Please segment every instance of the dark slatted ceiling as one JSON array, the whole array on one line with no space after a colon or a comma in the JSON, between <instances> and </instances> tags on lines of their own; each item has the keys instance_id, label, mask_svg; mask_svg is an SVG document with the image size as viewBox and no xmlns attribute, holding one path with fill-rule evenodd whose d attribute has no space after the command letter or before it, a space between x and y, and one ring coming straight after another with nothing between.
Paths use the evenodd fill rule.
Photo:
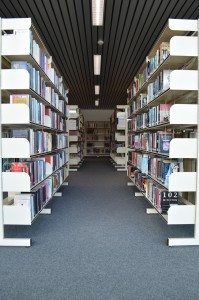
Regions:
<instances>
[{"instance_id":1,"label":"dark slatted ceiling","mask_svg":"<svg viewBox=\"0 0 199 300\"><path fill-rule=\"evenodd\" d=\"M93 27L91 15L91 0L0 0L0 17L31 17L36 27L60 70L64 75L65 80L70 90L69 99L69 104L77 104L83 109L94 108L94 99L100 98L100 104L99 108L104 109L114 108L117 104L126 104L126 90L144 59L166 23L169 17L174 18L188 18L195 19L199 18L199 0L193 0L105 0L104 27ZM93 76L93 54L102 54L102 59L101 76ZM100 84L100 97L94 96L94 84ZM100 39L104 40L104 45L100 46L96 43Z\"/></svg>"}]
</instances>

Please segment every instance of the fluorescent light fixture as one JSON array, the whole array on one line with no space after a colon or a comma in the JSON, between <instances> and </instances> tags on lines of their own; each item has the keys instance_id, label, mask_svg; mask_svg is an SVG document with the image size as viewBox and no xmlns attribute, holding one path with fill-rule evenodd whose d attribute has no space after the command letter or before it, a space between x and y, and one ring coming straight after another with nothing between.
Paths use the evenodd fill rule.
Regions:
<instances>
[{"instance_id":1,"label":"fluorescent light fixture","mask_svg":"<svg viewBox=\"0 0 199 300\"><path fill-rule=\"evenodd\" d=\"M94 55L94 75L100 75L101 69L101 55Z\"/></svg>"},{"instance_id":2,"label":"fluorescent light fixture","mask_svg":"<svg viewBox=\"0 0 199 300\"><path fill-rule=\"evenodd\" d=\"M99 85L95 85L95 95L99 95L100 91L100 86Z\"/></svg>"},{"instance_id":3,"label":"fluorescent light fixture","mask_svg":"<svg viewBox=\"0 0 199 300\"><path fill-rule=\"evenodd\" d=\"M95 106L99 106L99 99L98 99L96 100L95 101Z\"/></svg>"},{"instance_id":4,"label":"fluorescent light fixture","mask_svg":"<svg viewBox=\"0 0 199 300\"><path fill-rule=\"evenodd\" d=\"M103 26L103 22L104 6L104 0L92 0L92 22L93 26Z\"/></svg>"}]
</instances>

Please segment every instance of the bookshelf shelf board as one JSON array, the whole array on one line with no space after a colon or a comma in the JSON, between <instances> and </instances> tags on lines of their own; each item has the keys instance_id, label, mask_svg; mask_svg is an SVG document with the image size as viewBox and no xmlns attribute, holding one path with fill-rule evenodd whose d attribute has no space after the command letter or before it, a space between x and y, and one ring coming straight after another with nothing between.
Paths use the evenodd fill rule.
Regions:
<instances>
[{"instance_id":1,"label":"bookshelf shelf board","mask_svg":"<svg viewBox=\"0 0 199 300\"><path fill-rule=\"evenodd\" d=\"M196 172L173 172L169 177L169 183L167 188L162 182L157 179L152 177L150 174L146 174L146 176L163 187L167 190L173 192L171 191L188 192L195 192L196 190ZM131 162L129 161L130 164L136 169L141 171L141 170Z\"/></svg>"},{"instance_id":2,"label":"bookshelf shelf board","mask_svg":"<svg viewBox=\"0 0 199 300\"><path fill-rule=\"evenodd\" d=\"M133 101L142 93L147 91L147 87L149 83L153 82L162 70L166 69L175 70L180 68L190 61L190 56L187 57L183 56L171 56L171 55L167 57L160 65L150 76L144 83L140 89L136 94L136 95L131 98L129 102L129 104Z\"/></svg>"},{"instance_id":3,"label":"bookshelf shelf board","mask_svg":"<svg viewBox=\"0 0 199 300\"><path fill-rule=\"evenodd\" d=\"M45 81L47 85L48 86L52 87L59 96L59 98L66 101L65 97L62 95L58 89L50 79L43 69L41 67L34 58L31 54L11 55L7 55L4 53L3 52L3 56L5 56L5 58L11 62L12 61L26 61L32 65L33 67L39 71L40 75Z\"/></svg>"},{"instance_id":4,"label":"bookshelf shelf board","mask_svg":"<svg viewBox=\"0 0 199 300\"><path fill-rule=\"evenodd\" d=\"M150 200L142 190L136 184L136 186L141 193L142 193L144 197L147 201L152 206L168 225L176 225L191 224L195 224L195 205L174 205L169 208L167 214L162 214L160 210L156 208ZM131 180L132 180L129 176L128 178Z\"/></svg>"},{"instance_id":5,"label":"bookshelf shelf board","mask_svg":"<svg viewBox=\"0 0 199 300\"><path fill-rule=\"evenodd\" d=\"M30 176L25 172L2 172L3 182L3 191L6 192L29 192L34 188L41 184L42 183L48 178L61 169L65 167L68 163L69 162L66 162L60 167L44 178L44 179L32 186L31 187Z\"/></svg>"},{"instance_id":6,"label":"bookshelf shelf board","mask_svg":"<svg viewBox=\"0 0 199 300\"><path fill-rule=\"evenodd\" d=\"M110 140L86 140L86 142L110 142Z\"/></svg>"},{"instance_id":7,"label":"bookshelf shelf board","mask_svg":"<svg viewBox=\"0 0 199 300\"><path fill-rule=\"evenodd\" d=\"M169 158L169 154L166 154L153 151L149 151L142 149L135 149L131 148L132 152L140 152L141 153L150 154L161 157Z\"/></svg>"},{"instance_id":8,"label":"bookshelf shelf board","mask_svg":"<svg viewBox=\"0 0 199 300\"><path fill-rule=\"evenodd\" d=\"M2 36L2 56L11 61L26 61L32 64L40 73L40 74L50 86L52 86L62 99L66 100L65 98L48 76L35 59L30 52L30 46L31 42L30 33L26 30L30 29L36 42L40 45L39 46L44 52L49 59L51 57L36 29L31 23L31 19L24 19L23 17L22 22L16 19L12 19L2 20L2 30L11 30L14 32L16 29L23 28L24 30L23 34L19 35L15 34L7 34ZM52 66L56 71L57 75L61 77L60 73L56 66L51 58ZM19 25L19 22L24 23Z\"/></svg>"},{"instance_id":9,"label":"bookshelf shelf board","mask_svg":"<svg viewBox=\"0 0 199 300\"><path fill-rule=\"evenodd\" d=\"M111 155L109 154L105 154L101 153L97 154L87 153L86 155L87 157L91 156L94 157L92 156L97 157L103 156L106 157Z\"/></svg>"},{"instance_id":10,"label":"bookshelf shelf board","mask_svg":"<svg viewBox=\"0 0 199 300\"><path fill-rule=\"evenodd\" d=\"M187 91L183 90L176 90L166 89L168 90L164 91L155 98L152 100L146 105L135 112L131 114L132 115L127 118L131 119L132 117L147 111L150 107L160 105L158 104L165 103L169 103L175 100L175 101L182 100L181 96L187 95Z\"/></svg>"},{"instance_id":11,"label":"bookshelf shelf board","mask_svg":"<svg viewBox=\"0 0 199 300\"><path fill-rule=\"evenodd\" d=\"M40 95L30 87L30 76L28 72L28 71L21 69L5 69L3 70L2 71L2 81L1 79L2 87L2 95L4 95L4 91L8 92L11 94L28 94L42 103L46 106L51 108L54 111L58 113L64 117L66 117L64 113L60 111L43 97ZM22 77L24 80L23 82L21 79Z\"/></svg>"},{"instance_id":12,"label":"bookshelf shelf board","mask_svg":"<svg viewBox=\"0 0 199 300\"><path fill-rule=\"evenodd\" d=\"M110 147L98 146L91 146L87 147L87 149L100 148L110 149L108 148Z\"/></svg>"},{"instance_id":13,"label":"bookshelf shelf board","mask_svg":"<svg viewBox=\"0 0 199 300\"><path fill-rule=\"evenodd\" d=\"M52 128L47 126L41 125L35 123L29 122L31 123L22 123L20 124L16 123L8 124L10 123L3 124L1 125L5 128L29 128L41 130L52 132L59 133L66 133L65 131Z\"/></svg>"},{"instance_id":14,"label":"bookshelf shelf board","mask_svg":"<svg viewBox=\"0 0 199 300\"><path fill-rule=\"evenodd\" d=\"M68 175L67 175L59 186L53 193L51 198L47 201L39 212L35 215L33 219L31 217L31 209L25 206L5 205L3 206L4 214L4 221L5 225L31 225L38 217L42 211L49 203L51 201L55 194L59 189L65 180L67 179Z\"/></svg>"},{"instance_id":15,"label":"bookshelf shelf board","mask_svg":"<svg viewBox=\"0 0 199 300\"><path fill-rule=\"evenodd\" d=\"M86 127L86 129L99 129L110 130L110 127L93 127L95 128L91 127Z\"/></svg>"},{"instance_id":16,"label":"bookshelf shelf board","mask_svg":"<svg viewBox=\"0 0 199 300\"><path fill-rule=\"evenodd\" d=\"M65 148L58 148L51 151L39 153L30 155L31 158L38 157L51 154L56 153L63 150L68 149L68 147L63 147Z\"/></svg>"},{"instance_id":17,"label":"bookshelf shelf board","mask_svg":"<svg viewBox=\"0 0 199 300\"><path fill-rule=\"evenodd\" d=\"M132 131L127 134L133 134L140 133L148 131L155 131L162 130L166 128L168 129L173 128L180 129L191 128L195 128L196 126L196 124L191 124L187 125L166 123L163 123L159 124L152 126L144 128L137 129L136 131Z\"/></svg>"},{"instance_id":18,"label":"bookshelf shelf board","mask_svg":"<svg viewBox=\"0 0 199 300\"><path fill-rule=\"evenodd\" d=\"M68 148L66 147L57 149L53 149L50 151L39 153L31 154L30 151L30 143L27 139L23 138L3 138L2 141L2 158L29 158L38 157L54 153Z\"/></svg>"}]
</instances>

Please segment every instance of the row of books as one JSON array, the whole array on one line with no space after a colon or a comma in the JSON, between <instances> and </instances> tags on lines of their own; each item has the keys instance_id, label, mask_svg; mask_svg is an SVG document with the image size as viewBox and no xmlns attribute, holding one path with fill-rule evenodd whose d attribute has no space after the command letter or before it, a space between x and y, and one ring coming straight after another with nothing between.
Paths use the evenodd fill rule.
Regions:
<instances>
[{"instance_id":1,"label":"row of books","mask_svg":"<svg viewBox=\"0 0 199 300\"><path fill-rule=\"evenodd\" d=\"M110 130L108 129L101 129L91 128L87 128L86 130L87 134L90 134L99 135L97 134L102 135L110 135Z\"/></svg>"},{"instance_id":2,"label":"row of books","mask_svg":"<svg viewBox=\"0 0 199 300\"><path fill-rule=\"evenodd\" d=\"M67 175L67 171L66 168L62 168L49 177L41 184L33 189L32 189L31 193L24 193L16 195L15 194L13 206L21 206L26 207L30 210L31 214L31 219L33 220L34 218L42 209L49 201L52 198L53 194L59 187L63 182Z\"/></svg>"},{"instance_id":3,"label":"row of books","mask_svg":"<svg viewBox=\"0 0 199 300\"><path fill-rule=\"evenodd\" d=\"M147 101L149 102L153 100L155 98L160 94L168 89L169 89L170 85L170 76L171 70L162 70L154 82L148 84L147 89Z\"/></svg>"},{"instance_id":4,"label":"row of books","mask_svg":"<svg viewBox=\"0 0 199 300\"><path fill-rule=\"evenodd\" d=\"M50 152L50 151L64 148L68 147L68 138L66 134L53 134L48 132L30 129L12 129L7 137L14 138L23 138L27 139L30 143L30 151L31 155L32 155L45 152Z\"/></svg>"},{"instance_id":5,"label":"row of books","mask_svg":"<svg viewBox=\"0 0 199 300\"><path fill-rule=\"evenodd\" d=\"M173 197L169 199L165 199L165 195L167 191L164 187L155 182L149 178L148 178L138 170L134 170L133 168L129 166L128 169L128 174L130 178L133 178L135 184L139 189L159 212L162 213L166 213L171 205L178 205L179 201L177 192L174 192L174 197Z\"/></svg>"},{"instance_id":6,"label":"row of books","mask_svg":"<svg viewBox=\"0 0 199 300\"><path fill-rule=\"evenodd\" d=\"M142 174L149 175L155 180L159 181L167 187L169 182L169 176L174 172L183 171L183 162L179 160L166 159L152 156L151 155L132 152L131 159L133 165L140 170Z\"/></svg>"},{"instance_id":7,"label":"row of books","mask_svg":"<svg viewBox=\"0 0 199 300\"><path fill-rule=\"evenodd\" d=\"M87 135L87 140L90 140L88 141L93 140L100 140L98 141L102 140L102 141L106 140L106 141L110 140L110 137L105 135L98 135L94 134L96 135Z\"/></svg>"},{"instance_id":8,"label":"row of books","mask_svg":"<svg viewBox=\"0 0 199 300\"><path fill-rule=\"evenodd\" d=\"M159 47L156 51L155 55L152 57L151 58L147 57L147 62L146 66L142 72L135 77L134 78L133 82L130 86L128 90L128 95L129 99L130 99L136 95L136 94L147 80L154 72L167 57L169 56L170 52L170 47L169 42L162 42Z\"/></svg>"},{"instance_id":9,"label":"row of books","mask_svg":"<svg viewBox=\"0 0 199 300\"><path fill-rule=\"evenodd\" d=\"M147 58L147 66L145 71L146 77L147 80L154 72L163 62L170 54L170 43L168 42L162 42L159 47L156 51L155 55L153 57L149 58Z\"/></svg>"},{"instance_id":10,"label":"row of books","mask_svg":"<svg viewBox=\"0 0 199 300\"><path fill-rule=\"evenodd\" d=\"M148 111L138 115L132 118L132 120L128 122L128 129L131 130L135 131L139 129L143 129L149 127L155 126L161 124L163 124L169 122L170 114L170 109L172 105L170 104L161 104L153 107L148 110Z\"/></svg>"},{"instance_id":11,"label":"row of books","mask_svg":"<svg viewBox=\"0 0 199 300\"><path fill-rule=\"evenodd\" d=\"M91 149L87 148L87 154L109 154L110 153L110 149L108 148L93 148Z\"/></svg>"},{"instance_id":12,"label":"row of books","mask_svg":"<svg viewBox=\"0 0 199 300\"><path fill-rule=\"evenodd\" d=\"M14 61L12 62L11 63L11 68L14 69L24 69L28 71L30 76L30 88L33 90L54 106L59 109L60 104L59 101L59 96L52 87L47 86L47 85L43 77L40 76L40 72L34 68L31 64L26 61Z\"/></svg>"},{"instance_id":13,"label":"row of books","mask_svg":"<svg viewBox=\"0 0 199 300\"><path fill-rule=\"evenodd\" d=\"M143 93L142 93L135 99L137 100L132 101L129 105L127 109L127 113L128 117L132 115L131 114L142 108L148 104L147 94Z\"/></svg>"},{"instance_id":14,"label":"row of books","mask_svg":"<svg viewBox=\"0 0 199 300\"><path fill-rule=\"evenodd\" d=\"M110 127L110 123L109 122L99 121L89 121L86 123L86 127L89 128L106 128Z\"/></svg>"},{"instance_id":15,"label":"row of books","mask_svg":"<svg viewBox=\"0 0 199 300\"><path fill-rule=\"evenodd\" d=\"M87 147L97 147L95 148L100 147L102 147L101 145L98 144L100 143L96 143L96 144L93 142L87 142ZM105 143L101 142L103 143L103 148L104 147L110 147L110 143L108 142L103 142Z\"/></svg>"},{"instance_id":16,"label":"row of books","mask_svg":"<svg viewBox=\"0 0 199 300\"><path fill-rule=\"evenodd\" d=\"M151 101L163 92L167 90L170 86L170 76L171 70L162 70L154 82L148 84L147 89L147 93L142 93L135 99L137 100L132 101L129 106L127 112L128 116L130 116L137 111L145 106Z\"/></svg>"},{"instance_id":17,"label":"row of books","mask_svg":"<svg viewBox=\"0 0 199 300\"><path fill-rule=\"evenodd\" d=\"M66 95L66 91L63 85L63 80L61 76L58 76L58 75L55 69L52 65L52 57L51 57L44 52L43 50L35 40L33 36L31 31L30 30L31 39L30 48L30 52L34 58L43 70L54 84L59 91L63 96Z\"/></svg>"},{"instance_id":18,"label":"row of books","mask_svg":"<svg viewBox=\"0 0 199 300\"><path fill-rule=\"evenodd\" d=\"M31 186L33 186L43 180L48 176L66 163L68 162L68 154L66 150L62 150L64 151L57 152L56 154L48 155L42 157L29 160L23 159L18 160L20 161L16 161L13 159L7 160L3 160L3 171L6 172L27 172L30 177Z\"/></svg>"},{"instance_id":19,"label":"row of books","mask_svg":"<svg viewBox=\"0 0 199 300\"><path fill-rule=\"evenodd\" d=\"M10 96L10 103L13 104L25 104L29 106L30 110L30 121L34 123L46 126L57 129L64 130L66 131L66 123L67 125L65 118L61 117L58 113L51 110L51 108L47 107L43 104L41 103L37 100L26 94L22 94L16 95L15 94ZM66 112L66 108L64 104L64 112ZM45 117L49 117L48 119ZM63 104L63 101L59 101L62 102Z\"/></svg>"},{"instance_id":20,"label":"row of books","mask_svg":"<svg viewBox=\"0 0 199 300\"><path fill-rule=\"evenodd\" d=\"M170 142L173 138L174 136L175 135L171 132L157 131L159 132L145 132L138 134L132 135L132 144L130 144L131 148L139 150L143 150L160 153L163 154L169 154L169 150Z\"/></svg>"}]
</instances>

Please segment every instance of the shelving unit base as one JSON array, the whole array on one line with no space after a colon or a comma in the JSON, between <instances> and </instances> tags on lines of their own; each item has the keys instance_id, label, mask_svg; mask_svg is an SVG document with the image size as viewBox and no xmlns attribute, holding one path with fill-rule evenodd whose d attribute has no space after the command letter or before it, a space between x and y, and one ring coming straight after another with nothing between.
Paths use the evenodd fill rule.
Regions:
<instances>
[{"instance_id":1,"label":"shelving unit base","mask_svg":"<svg viewBox=\"0 0 199 300\"><path fill-rule=\"evenodd\" d=\"M31 245L31 239L27 238L3 238L5 239L0 239L0 246L4 246L9 247L9 246L24 247L30 247Z\"/></svg>"},{"instance_id":2,"label":"shelving unit base","mask_svg":"<svg viewBox=\"0 0 199 300\"><path fill-rule=\"evenodd\" d=\"M157 209L151 208L147 208L146 211L147 214L157 214L159 213L155 210Z\"/></svg>"},{"instance_id":3,"label":"shelving unit base","mask_svg":"<svg viewBox=\"0 0 199 300\"><path fill-rule=\"evenodd\" d=\"M197 238L168 238L168 246L172 247L175 246L199 246L199 239Z\"/></svg>"},{"instance_id":4,"label":"shelving unit base","mask_svg":"<svg viewBox=\"0 0 199 300\"><path fill-rule=\"evenodd\" d=\"M51 208L45 208L39 213L41 214L48 215L52 213Z\"/></svg>"},{"instance_id":5,"label":"shelving unit base","mask_svg":"<svg viewBox=\"0 0 199 300\"><path fill-rule=\"evenodd\" d=\"M127 186L134 186L136 185L132 182L127 182Z\"/></svg>"}]
</instances>

